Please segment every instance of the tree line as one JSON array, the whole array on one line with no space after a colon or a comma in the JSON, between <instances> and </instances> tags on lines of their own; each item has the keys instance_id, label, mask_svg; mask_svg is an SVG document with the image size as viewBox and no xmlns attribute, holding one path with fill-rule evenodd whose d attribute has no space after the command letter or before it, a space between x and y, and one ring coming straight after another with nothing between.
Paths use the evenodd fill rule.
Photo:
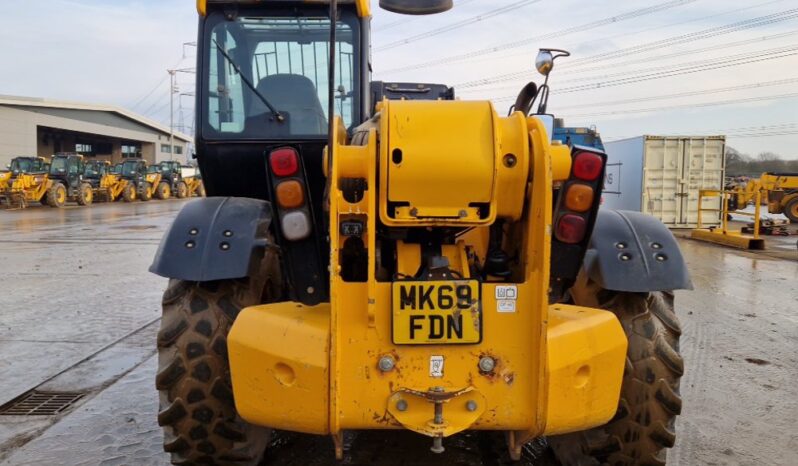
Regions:
<instances>
[{"instance_id":1,"label":"tree line","mask_svg":"<svg viewBox=\"0 0 798 466\"><path fill-rule=\"evenodd\" d=\"M732 147L727 146L726 151L726 177L743 176L757 177L766 172L787 172L798 173L798 160L784 160L780 155L770 152L764 152L759 154L755 157L740 152Z\"/></svg>"}]
</instances>

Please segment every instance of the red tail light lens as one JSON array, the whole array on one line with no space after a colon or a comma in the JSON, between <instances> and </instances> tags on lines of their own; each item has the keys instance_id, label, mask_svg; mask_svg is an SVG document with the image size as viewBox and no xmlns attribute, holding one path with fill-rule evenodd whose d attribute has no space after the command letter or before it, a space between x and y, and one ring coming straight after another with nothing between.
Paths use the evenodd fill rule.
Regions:
<instances>
[{"instance_id":1,"label":"red tail light lens","mask_svg":"<svg viewBox=\"0 0 798 466\"><path fill-rule=\"evenodd\" d=\"M585 235L587 223L584 217L572 214L566 214L560 217L555 230L555 235L556 239L564 243L571 244L576 244L582 241Z\"/></svg>"},{"instance_id":2,"label":"red tail light lens","mask_svg":"<svg viewBox=\"0 0 798 466\"><path fill-rule=\"evenodd\" d=\"M603 158L597 154L588 152L581 152L575 156L573 163L573 173L575 177L585 181L594 181L599 177L603 168Z\"/></svg>"},{"instance_id":3,"label":"red tail light lens","mask_svg":"<svg viewBox=\"0 0 798 466\"><path fill-rule=\"evenodd\" d=\"M298 159L298 154L296 150L289 147L276 149L270 153L270 164L273 174L280 177L285 177L295 175L298 171L299 166Z\"/></svg>"}]
</instances>

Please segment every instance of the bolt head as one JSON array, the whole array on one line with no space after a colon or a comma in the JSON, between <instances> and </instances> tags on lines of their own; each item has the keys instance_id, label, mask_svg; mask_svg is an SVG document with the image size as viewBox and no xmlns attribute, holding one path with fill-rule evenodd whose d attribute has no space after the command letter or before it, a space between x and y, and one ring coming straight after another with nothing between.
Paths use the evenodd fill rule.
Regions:
<instances>
[{"instance_id":1,"label":"bolt head","mask_svg":"<svg viewBox=\"0 0 798 466\"><path fill-rule=\"evenodd\" d=\"M479 361L479 369L483 372L491 372L495 369L496 363L492 357L488 356L483 356Z\"/></svg>"},{"instance_id":2,"label":"bolt head","mask_svg":"<svg viewBox=\"0 0 798 466\"><path fill-rule=\"evenodd\" d=\"M466 408L469 412L473 412L477 410L477 403L473 400L469 400L466 404Z\"/></svg>"},{"instance_id":3,"label":"bolt head","mask_svg":"<svg viewBox=\"0 0 798 466\"><path fill-rule=\"evenodd\" d=\"M398 411L403 412L407 410L408 409L408 405L406 401L402 399L401 399L396 403L396 407Z\"/></svg>"},{"instance_id":4,"label":"bolt head","mask_svg":"<svg viewBox=\"0 0 798 466\"><path fill-rule=\"evenodd\" d=\"M388 372L394 369L395 365L394 359L390 356L384 356L379 359L378 365L379 369L383 372Z\"/></svg>"},{"instance_id":5,"label":"bolt head","mask_svg":"<svg viewBox=\"0 0 798 466\"><path fill-rule=\"evenodd\" d=\"M185 243L185 247L189 249L190 249L194 248L195 244L194 241L189 241Z\"/></svg>"},{"instance_id":6,"label":"bolt head","mask_svg":"<svg viewBox=\"0 0 798 466\"><path fill-rule=\"evenodd\" d=\"M189 232L190 235L194 236L198 234L198 229L196 228L191 228Z\"/></svg>"},{"instance_id":7,"label":"bolt head","mask_svg":"<svg viewBox=\"0 0 798 466\"><path fill-rule=\"evenodd\" d=\"M230 244L226 242L222 242L221 244L220 242L220 249L224 251L226 251L230 249Z\"/></svg>"},{"instance_id":8,"label":"bolt head","mask_svg":"<svg viewBox=\"0 0 798 466\"><path fill-rule=\"evenodd\" d=\"M227 237L231 237L233 236L233 232L230 230L225 230L223 233L224 236Z\"/></svg>"}]
</instances>

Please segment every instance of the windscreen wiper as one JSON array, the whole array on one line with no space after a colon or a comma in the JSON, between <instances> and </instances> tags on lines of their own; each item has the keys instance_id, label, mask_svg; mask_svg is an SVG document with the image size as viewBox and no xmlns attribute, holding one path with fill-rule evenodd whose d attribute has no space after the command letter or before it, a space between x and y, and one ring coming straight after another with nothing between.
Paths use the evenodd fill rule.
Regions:
<instances>
[{"instance_id":1,"label":"windscreen wiper","mask_svg":"<svg viewBox=\"0 0 798 466\"><path fill-rule=\"evenodd\" d=\"M285 118L268 100L262 93L258 91L251 81L242 73L241 69L234 60L214 38L212 40L219 51L234 69L241 79L253 92L270 110L278 122L284 122Z\"/></svg>"}]
</instances>

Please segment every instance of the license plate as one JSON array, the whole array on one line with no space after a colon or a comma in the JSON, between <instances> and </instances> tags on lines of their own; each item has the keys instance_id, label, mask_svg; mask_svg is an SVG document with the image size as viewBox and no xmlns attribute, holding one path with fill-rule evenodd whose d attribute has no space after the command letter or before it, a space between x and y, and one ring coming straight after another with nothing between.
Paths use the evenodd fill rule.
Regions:
<instances>
[{"instance_id":1,"label":"license plate","mask_svg":"<svg viewBox=\"0 0 798 466\"><path fill-rule=\"evenodd\" d=\"M444 281L397 281L392 283L392 334L394 344L413 345L446 344L476 344L481 342L482 322L480 284L477 280L448 280Z\"/></svg>"}]
</instances>

